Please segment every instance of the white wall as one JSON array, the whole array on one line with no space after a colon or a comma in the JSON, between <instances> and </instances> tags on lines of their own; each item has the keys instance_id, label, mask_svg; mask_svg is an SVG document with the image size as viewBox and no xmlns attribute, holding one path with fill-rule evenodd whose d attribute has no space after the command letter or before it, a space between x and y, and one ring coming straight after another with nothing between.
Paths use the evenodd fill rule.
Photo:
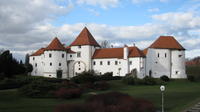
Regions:
<instances>
[{"instance_id":1,"label":"white wall","mask_svg":"<svg viewBox=\"0 0 200 112\"><path fill-rule=\"evenodd\" d=\"M145 58L141 57L135 57L133 58L129 58L129 67L130 71L129 69L130 72L134 69L138 70L137 71L137 76L138 78L142 78L145 77L145 72L144 74L145 70L144 71L145 68L145 64L144 66L145 62Z\"/></svg>"},{"instance_id":2,"label":"white wall","mask_svg":"<svg viewBox=\"0 0 200 112\"><path fill-rule=\"evenodd\" d=\"M91 60L92 57L95 50L96 49L92 46L88 45L82 45L80 49L79 46L71 46L71 50L75 51L76 52L76 56L79 52L81 53L81 57L77 57L77 55L75 59L74 57L74 65L73 63L74 68L73 66L74 73L80 73L84 71L82 70L86 70L87 71L92 69ZM79 63L80 62L82 63Z\"/></svg>"},{"instance_id":3,"label":"white wall","mask_svg":"<svg viewBox=\"0 0 200 112\"><path fill-rule=\"evenodd\" d=\"M184 50L179 50L181 51L177 50L172 50L172 78L187 78L187 76L185 72L185 54Z\"/></svg>"},{"instance_id":4,"label":"white wall","mask_svg":"<svg viewBox=\"0 0 200 112\"><path fill-rule=\"evenodd\" d=\"M123 63L123 59L111 58L112 59L107 58L109 59L93 59L93 70L99 73L103 74L107 72L113 72L113 76L124 76L125 74L123 73L124 71L125 66L124 68L122 61ZM116 60L118 64L116 65L115 66L115 62ZM101 60L103 64L101 66L100 64ZM108 65L108 61L110 61L110 65ZM96 63L94 66L94 62Z\"/></svg>"},{"instance_id":5,"label":"white wall","mask_svg":"<svg viewBox=\"0 0 200 112\"><path fill-rule=\"evenodd\" d=\"M148 51L146 58L146 74L149 75L149 72L151 69L152 73L152 77L159 78L161 77L159 76L165 75L169 77L170 77L171 71L170 63L171 57L171 53L169 49L157 49L149 48ZM159 58L158 56L159 53ZM165 56L166 53L166 58Z\"/></svg>"},{"instance_id":6,"label":"white wall","mask_svg":"<svg viewBox=\"0 0 200 112\"><path fill-rule=\"evenodd\" d=\"M44 61L43 63L44 55L43 54L39 56L31 56L29 57L30 63L33 67L33 72L32 70L31 75L36 76L43 76L43 69Z\"/></svg>"},{"instance_id":7,"label":"white wall","mask_svg":"<svg viewBox=\"0 0 200 112\"><path fill-rule=\"evenodd\" d=\"M47 77L57 77L56 74L57 70L62 70L63 72L63 78L67 78L67 60L66 56L67 56L65 51L45 51L44 54L44 58L45 56L44 61L45 65L44 66L44 76ZM51 52L52 57L50 59L49 55ZM64 54L64 58L62 58L62 54ZM52 66L50 66L50 63L52 63ZM61 66L59 66L59 63L61 63Z\"/></svg>"}]
</instances>

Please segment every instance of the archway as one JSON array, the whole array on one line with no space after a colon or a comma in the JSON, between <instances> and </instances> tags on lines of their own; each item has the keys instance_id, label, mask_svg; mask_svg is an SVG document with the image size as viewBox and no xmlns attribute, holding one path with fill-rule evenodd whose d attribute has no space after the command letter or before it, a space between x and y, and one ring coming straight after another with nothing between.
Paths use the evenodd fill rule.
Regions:
<instances>
[{"instance_id":1,"label":"archway","mask_svg":"<svg viewBox=\"0 0 200 112\"><path fill-rule=\"evenodd\" d=\"M86 71L86 64L82 61L75 61L73 65L73 76L75 76L79 73L84 72L82 71Z\"/></svg>"}]
</instances>

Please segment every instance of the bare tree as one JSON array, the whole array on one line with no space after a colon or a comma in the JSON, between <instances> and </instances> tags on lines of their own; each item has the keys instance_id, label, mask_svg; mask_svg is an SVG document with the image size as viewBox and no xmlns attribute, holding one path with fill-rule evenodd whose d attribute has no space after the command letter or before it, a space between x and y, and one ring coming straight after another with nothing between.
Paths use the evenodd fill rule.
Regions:
<instances>
[{"instance_id":1,"label":"bare tree","mask_svg":"<svg viewBox=\"0 0 200 112\"><path fill-rule=\"evenodd\" d=\"M105 40L101 42L101 47L104 48L110 48L110 43L106 40Z\"/></svg>"}]
</instances>

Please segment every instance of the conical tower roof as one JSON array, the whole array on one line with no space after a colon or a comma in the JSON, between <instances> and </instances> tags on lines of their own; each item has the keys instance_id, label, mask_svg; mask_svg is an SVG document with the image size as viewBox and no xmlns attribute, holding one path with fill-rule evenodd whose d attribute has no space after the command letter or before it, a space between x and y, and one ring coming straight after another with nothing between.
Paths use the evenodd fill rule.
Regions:
<instances>
[{"instance_id":1,"label":"conical tower roof","mask_svg":"<svg viewBox=\"0 0 200 112\"><path fill-rule=\"evenodd\" d=\"M172 36L161 36L148 48L152 48L165 49L172 49L185 50L185 48L183 48L181 44Z\"/></svg>"},{"instance_id":2,"label":"conical tower roof","mask_svg":"<svg viewBox=\"0 0 200 112\"><path fill-rule=\"evenodd\" d=\"M45 49L46 50L65 50L65 48L61 43L57 37L55 37L52 41Z\"/></svg>"},{"instance_id":3,"label":"conical tower roof","mask_svg":"<svg viewBox=\"0 0 200 112\"><path fill-rule=\"evenodd\" d=\"M85 27L73 42L72 42L70 46L86 45L90 45L95 46L101 47L100 46L89 31L86 27Z\"/></svg>"}]
</instances>

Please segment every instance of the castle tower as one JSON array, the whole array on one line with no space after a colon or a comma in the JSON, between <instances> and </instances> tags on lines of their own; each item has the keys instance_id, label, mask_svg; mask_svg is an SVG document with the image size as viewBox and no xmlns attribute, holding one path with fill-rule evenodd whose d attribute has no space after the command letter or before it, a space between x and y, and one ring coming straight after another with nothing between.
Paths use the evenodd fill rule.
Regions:
<instances>
[{"instance_id":1,"label":"castle tower","mask_svg":"<svg viewBox=\"0 0 200 112\"><path fill-rule=\"evenodd\" d=\"M95 49L99 49L100 47L100 46L89 31L86 27L85 27L77 37L71 44L71 46L70 44L71 50L75 51L77 54L77 56L75 60L73 65L74 73L74 74L83 72L84 71L92 70L92 59L91 59L94 53Z\"/></svg>"},{"instance_id":2,"label":"castle tower","mask_svg":"<svg viewBox=\"0 0 200 112\"><path fill-rule=\"evenodd\" d=\"M42 48L38 50L29 57L30 62L31 66L32 64L33 70L31 73L31 75L36 76L43 76L43 74L44 68L43 70L44 63L43 58L44 60L44 53L43 55L45 48Z\"/></svg>"},{"instance_id":3,"label":"castle tower","mask_svg":"<svg viewBox=\"0 0 200 112\"><path fill-rule=\"evenodd\" d=\"M47 77L65 78L67 78L67 55L65 47L63 46L57 37L55 38L54 38L50 44L45 48L44 53L44 76Z\"/></svg>"},{"instance_id":4,"label":"castle tower","mask_svg":"<svg viewBox=\"0 0 200 112\"><path fill-rule=\"evenodd\" d=\"M146 59L146 74L153 77L158 78L164 75L168 76L170 78L186 78L185 69L185 49L176 41L174 37L170 36L160 36L148 49L148 51Z\"/></svg>"}]
</instances>

